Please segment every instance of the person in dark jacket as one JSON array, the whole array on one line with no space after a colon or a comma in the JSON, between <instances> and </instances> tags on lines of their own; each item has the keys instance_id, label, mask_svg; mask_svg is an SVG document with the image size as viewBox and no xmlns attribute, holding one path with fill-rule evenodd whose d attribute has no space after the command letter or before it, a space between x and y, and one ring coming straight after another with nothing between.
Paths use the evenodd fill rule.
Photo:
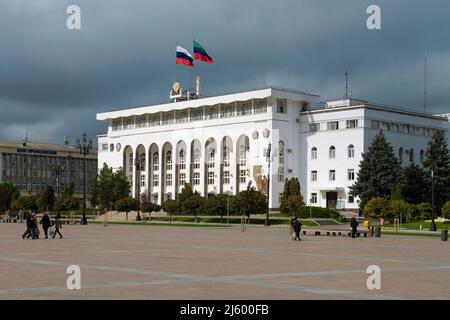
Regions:
<instances>
[{"instance_id":1,"label":"person in dark jacket","mask_svg":"<svg viewBox=\"0 0 450 320\"><path fill-rule=\"evenodd\" d=\"M33 240L38 239L39 239L40 232L39 231L37 218L35 213L33 212L31 216L31 230L32 238Z\"/></svg>"},{"instance_id":2,"label":"person in dark jacket","mask_svg":"<svg viewBox=\"0 0 450 320\"><path fill-rule=\"evenodd\" d=\"M51 221L47 213L44 213L44 214L40 222L44 231L45 237L45 239L48 239L48 230L51 225Z\"/></svg>"},{"instance_id":3,"label":"person in dark jacket","mask_svg":"<svg viewBox=\"0 0 450 320\"><path fill-rule=\"evenodd\" d=\"M294 220L293 228L295 233L295 237L294 241L295 240L299 239L297 240L301 241L300 235L302 223L300 221L298 217Z\"/></svg>"},{"instance_id":4,"label":"person in dark jacket","mask_svg":"<svg viewBox=\"0 0 450 320\"><path fill-rule=\"evenodd\" d=\"M22 237L24 240L26 236L28 238L32 235L31 230L32 219L31 214L28 214L26 217L26 230L22 235Z\"/></svg>"},{"instance_id":5,"label":"person in dark jacket","mask_svg":"<svg viewBox=\"0 0 450 320\"><path fill-rule=\"evenodd\" d=\"M355 217L353 217L352 216L350 225L352 229L351 233L351 237L353 238L356 238L357 228L359 224Z\"/></svg>"},{"instance_id":6,"label":"person in dark jacket","mask_svg":"<svg viewBox=\"0 0 450 320\"><path fill-rule=\"evenodd\" d=\"M63 238L62 234L60 232L60 228L62 228L62 224L60 214L58 213L55 219L55 231L52 238L56 238L55 237L58 232L61 240Z\"/></svg>"}]
</instances>

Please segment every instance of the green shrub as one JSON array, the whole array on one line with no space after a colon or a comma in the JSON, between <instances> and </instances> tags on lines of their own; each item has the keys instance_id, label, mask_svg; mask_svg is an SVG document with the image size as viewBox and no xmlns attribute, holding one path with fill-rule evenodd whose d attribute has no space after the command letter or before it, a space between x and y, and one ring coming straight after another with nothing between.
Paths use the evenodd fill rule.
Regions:
<instances>
[{"instance_id":1,"label":"green shrub","mask_svg":"<svg viewBox=\"0 0 450 320\"><path fill-rule=\"evenodd\" d=\"M326 218L339 220L340 219L340 215L338 212L328 208L316 207L311 207L311 216L314 218ZM310 216L310 207L302 207L301 209L294 211L294 215L302 219L308 219Z\"/></svg>"},{"instance_id":2,"label":"green shrub","mask_svg":"<svg viewBox=\"0 0 450 320\"><path fill-rule=\"evenodd\" d=\"M450 219L450 200L448 201L446 201L443 206L441 210L442 214L443 217L447 219Z\"/></svg>"},{"instance_id":3,"label":"green shrub","mask_svg":"<svg viewBox=\"0 0 450 320\"><path fill-rule=\"evenodd\" d=\"M143 204L142 202L141 208L142 212L150 213L153 212L159 212L161 210L161 206L158 206L160 205L149 202L144 202Z\"/></svg>"},{"instance_id":4,"label":"green shrub","mask_svg":"<svg viewBox=\"0 0 450 320\"><path fill-rule=\"evenodd\" d=\"M392 219L393 216L392 211L389 201L381 197L375 197L371 199L370 199L364 207L363 211L365 216L369 218L379 218Z\"/></svg>"},{"instance_id":5,"label":"green shrub","mask_svg":"<svg viewBox=\"0 0 450 320\"><path fill-rule=\"evenodd\" d=\"M137 202L134 198L130 197L125 197L127 198L123 198L116 201L114 206L115 208L115 210L122 212L129 212L133 210L136 210L137 206Z\"/></svg>"}]
</instances>

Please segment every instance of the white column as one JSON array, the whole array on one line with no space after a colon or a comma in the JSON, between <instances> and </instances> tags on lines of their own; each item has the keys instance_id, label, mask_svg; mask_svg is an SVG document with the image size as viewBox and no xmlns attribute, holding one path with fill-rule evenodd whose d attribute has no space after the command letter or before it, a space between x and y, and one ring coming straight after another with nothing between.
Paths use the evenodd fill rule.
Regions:
<instances>
[{"instance_id":1,"label":"white column","mask_svg":"<svg viewBox=\"0 0 450 320\"><path fill-rule=\"evenodd\" d=\"M222 138L216 139L217 152L217 156L215 160L215 173L216 177L215 182L215 186L217 189L217 194L219 194L221 190L222 180L221 173L221 169L223 161L223 149L222 142L223 136Z\"/></svg>"}]
</instances>

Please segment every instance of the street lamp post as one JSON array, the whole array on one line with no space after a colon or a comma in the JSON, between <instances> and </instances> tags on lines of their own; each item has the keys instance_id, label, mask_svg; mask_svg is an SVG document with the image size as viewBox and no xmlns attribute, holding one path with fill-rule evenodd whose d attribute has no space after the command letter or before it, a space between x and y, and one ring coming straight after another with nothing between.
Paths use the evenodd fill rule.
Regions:
<instances>
[{"instance_id":1,"label":"street lamp post","mask_svg":"<svg viewBox=\"0 0 450 320\"><path fill-rule=\"evenodd\" d=\"M56 178L55 179L56 190L57 194L57 198L61 197L60 196L60 177L63 171L65 171L65 166L57 162L57 159L55 159L55 163L51 164L49 164L49 167L53 169L54 174ZM57 211L59 214L60 212L59 207Z\"/></svg>"},{"instance_id":2,"label":"street lamp post","mask_svg":"<svg viewBox=\"0 0 450 320\"><path fill-rule=\"evenodd\" d=\"M137 157L135 159L136 176L136 180L137 186L136 184L137 192L137 212L136 221L140 221L142 220L140 214L140 194L141 172L144 168L145 164L145 156L146 155L142 154L141 158Z\"/></svg>"},{"instance_id":3,"label":"street lamp post","mask_svg":"<svg viewBox=\"0 0 450 320\"><path fill-rule=\"evenodd\" d=\"M270 170L271 156L271 143L269 143L268 147L265 153L266 159L266 160L268 163L268 170L267 179L268 183L267 188L267 208L265 224L263 225L267 226L270 226L269 214L270 206L269 208L270 200L270 178L271 174Z\"/></svg>"},{"instance_id":4,"label":"street lamp post","mask_svg":"<svg viewBox=\"0 0 450 320\"><path fill-rule=\"evenodd\" d=\"M437 228L435 222L434 204L434 172L432 169L431 173L432 191L432 209L431 207L432 213L432 221L430 227L430 231L437 231Z\"/></svg>"},{"instance_id":5,"label":"street lamp post","mask_svg":"<svg viewBox=\"0 0 450 320\"><path fill-rule=\"evenodd\" d=\"M86 155L90 153L90 152L93 147L92 140L90 139L88 140L86 133L83 133L82 142L81 140L81 143L79 138L77 138L76 143L77 147L80 151L80 154L84 155L83 156L83 208L82 206L83 214L82 223L83 225L87 225L86 213Z\"/></svg>"}]
</instances>

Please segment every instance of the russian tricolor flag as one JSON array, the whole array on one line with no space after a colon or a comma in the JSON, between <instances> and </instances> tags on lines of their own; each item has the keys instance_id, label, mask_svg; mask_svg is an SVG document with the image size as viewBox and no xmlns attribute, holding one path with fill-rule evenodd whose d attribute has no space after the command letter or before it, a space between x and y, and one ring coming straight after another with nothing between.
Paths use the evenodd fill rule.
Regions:
<instances>
[{"instance_id":1,"label":"russian tricolor flag","mask_svg":"<svg viewBox=\"0 0 450 320\"><path fill-rule=\"evenodd\" d=\"M176 55L176 64L182 64L188 66L193 66L193 60L194 60L191 54L185 49L179 46L177 46Z\"/></svg>"}]
</instances>

